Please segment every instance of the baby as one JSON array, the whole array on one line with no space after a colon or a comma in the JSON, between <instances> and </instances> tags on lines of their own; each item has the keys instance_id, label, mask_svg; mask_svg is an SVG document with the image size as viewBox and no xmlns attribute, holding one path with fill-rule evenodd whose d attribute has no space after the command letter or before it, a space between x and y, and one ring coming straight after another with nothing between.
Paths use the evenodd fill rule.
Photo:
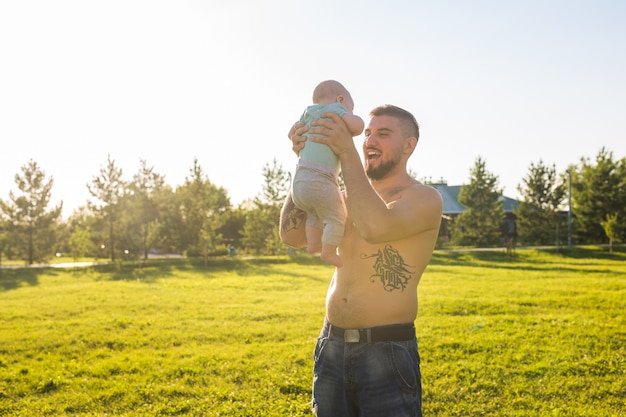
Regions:
<instances>
[{"instance_id":1,"label":"baby","mask_svg":"<svg viewBox=\"0 0 626 417\"><path fill-rule=\"evenodd\" d=\"M337 267L342 267L342 262L336 250L343 237L347 212L344 199L338 184L339 162L338 158L328 146L323 144L307 141L299 154L299 159L292 185L292 197L295 205L307 213L306 232L307 248L310 253L320 252L321 259ZM313 93L313 105L308 106L299 120L310 127L312 122L319 119L322 113L335 112L343 119L353 136L358 136L364 130L364 122L360 117L353 114L354 103L348 90L336 80L326 80L317 85ZM308 132L305 136L311 136Z\"/></svg>"}]
</instances>

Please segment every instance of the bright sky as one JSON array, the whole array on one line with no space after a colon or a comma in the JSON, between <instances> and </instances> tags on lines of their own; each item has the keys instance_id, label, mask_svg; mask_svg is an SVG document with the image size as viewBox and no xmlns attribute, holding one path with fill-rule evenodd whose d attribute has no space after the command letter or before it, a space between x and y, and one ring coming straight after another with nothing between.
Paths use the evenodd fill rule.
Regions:
<instances>
[{"instance_id":1,"label":"bright sky","mask_svg":"<svg viewBox=\"0 0 626 417\"><path fill-rule=\"evenodd\" d=\"M0 2L0 198L7 200L9 191L18 191L13 178L31 158L53 179L52 202L64 201L64 217L91 198L86 187L111 155L128 180L137 172L143 158L174 187L182 185L196 157L211 181L225 188L235 205L262 192L262 167L276 158L284 168L293 171L296 161L285 133L310 101L312 89L322 79L337 79L350 90L355 101L355 112L367 120L371 108L388 102L412 111L420 123L422 136L409 165L419 179L445 180L451 185L466 184L477 157L484 158L488 170L499 177L504 193L513 198L531 163L541 161L563 171L583 157L594 158L604 146L618 159L626 156L626 2L619 0L526 0L359 1L161 0L22 0Z\"/></svg>"}]
</instances>

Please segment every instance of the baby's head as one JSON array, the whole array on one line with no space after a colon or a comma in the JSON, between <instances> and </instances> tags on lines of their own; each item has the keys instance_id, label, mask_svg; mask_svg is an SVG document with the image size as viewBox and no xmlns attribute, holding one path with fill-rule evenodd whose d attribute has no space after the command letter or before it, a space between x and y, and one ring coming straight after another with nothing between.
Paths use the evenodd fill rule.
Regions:
<instances>
[{"instance_id":1,"label":"baby's head","mask_svg":"<svg viewBox=\"0 0 626 417\"><path fill-rule=\"evenodd\" d=\"M353 112L354 108L354 102L348 90L340 83L334 80L327 80L318 84L314 90L313 95L313 104L330 104L336 102L338 102L344 106L349 112Z\"/></svg>"}]
</instances>

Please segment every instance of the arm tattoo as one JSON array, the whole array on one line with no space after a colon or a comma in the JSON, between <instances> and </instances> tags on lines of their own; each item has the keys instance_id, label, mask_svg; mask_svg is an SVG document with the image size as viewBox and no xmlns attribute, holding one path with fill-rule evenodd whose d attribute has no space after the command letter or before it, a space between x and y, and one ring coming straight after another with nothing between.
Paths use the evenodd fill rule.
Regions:
<instances>
[{"instance_id":1,"label":"arm tattoo","mask_svg":"<svg viewBox=\"0 0 626 417\"><path fill-rule=\"evenodd\" d=\"M373 284L378 279L382 284L385 291L392 292L399 289L402 293L415 272L408 269L413 267L405 264L403 259L398 251L390 245L386 245L384 249L370 255L362 254L361 259L375 258L376 260L373 266L375 273L369 278Z\"/></svg>"},{"instance_id":2,"label":"arm tattoo","mask_svg":"<svg viewBox=\"0 0 626 417\"><path fill-rule=\"evenodd\" d=\"M298 229L305 222L306 218L306 212L298 209L294 204L292 200L284 209L284 213L281 225L282 232L289 232L287 231Z\"/></svg>"}]
</instances>

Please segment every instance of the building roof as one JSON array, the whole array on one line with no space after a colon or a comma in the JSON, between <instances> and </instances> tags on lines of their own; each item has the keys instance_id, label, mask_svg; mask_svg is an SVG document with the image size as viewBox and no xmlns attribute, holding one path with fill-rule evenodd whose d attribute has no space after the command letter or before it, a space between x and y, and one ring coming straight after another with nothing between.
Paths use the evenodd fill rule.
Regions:
<instances>
[{"instance_id":1,"label":"building roof","mask_svg":"<svg viewBox=\"0 0 626 417\"><path fill-rule=\"evenodd\" d=\"M458 196L462 186L458 185L454 186L450 186L446 184L431 184L431 186L437 189L441 195L443 200L443 215L456 215L462 213L467 208L458 202ZM503 202L504 212L509 213L518 208L518 204L516 200L505 196L500 196L498 200Z\"/></svg>"}]
</instances>

